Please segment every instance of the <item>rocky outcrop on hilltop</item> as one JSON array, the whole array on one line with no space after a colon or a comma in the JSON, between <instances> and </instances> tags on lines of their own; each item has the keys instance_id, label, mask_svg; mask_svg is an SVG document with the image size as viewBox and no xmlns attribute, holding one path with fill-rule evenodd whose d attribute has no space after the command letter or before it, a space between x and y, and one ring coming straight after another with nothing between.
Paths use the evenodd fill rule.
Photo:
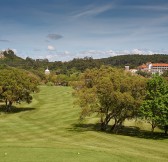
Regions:
<instances>
[{"instance_id":1,"label":"rocky outcrop on hilltop","mask_svg":"<svg viewBox=\"0 0 168 162\"><path fill-rule=\"evenodd\" d=\"M3 59L5 57L2 50L1 52L0 50L0 59Z\"/></svg>"}]
</instances>

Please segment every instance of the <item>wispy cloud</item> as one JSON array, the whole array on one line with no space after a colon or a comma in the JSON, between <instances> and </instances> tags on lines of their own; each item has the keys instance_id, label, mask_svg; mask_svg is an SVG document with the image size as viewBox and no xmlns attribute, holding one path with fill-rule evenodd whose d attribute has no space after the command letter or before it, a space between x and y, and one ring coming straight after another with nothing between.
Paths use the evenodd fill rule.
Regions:
<instances>
[{"instance_id":1,"label":"wispy cloud","mask_svg":"<svg viewBox=\"0 0 168 162\"><path fill-rule=\"evenodd\" d=\"M68 51L61 52L57 51L56 52L48 54L47 55L42 57L42 58L46 58L51 61L61 61L59 60L63 61L67 61L72 60L73 55L74 54Z\"/></svg>"},{"instance_id":2,"label":"wispy cloud","mask_svg":"<svg viewBox=\"0 0 168 162\"><path fill-rule=\"evenodd\" d=\"M0 42L2 42L9 43L10 41L9 40L1 39Z\"/></svg>"},{"instance_id":3,"label":"wispy cloud","mask_svg":"<svg viewBox=\"0 0 168 162\"><path fill-rule=\"evenodd\" d=\"M72 17L77 18L91 16L95 16L111 9L115 6L111 4L106 4L108 5L98 6L89 6L89 7L84 9L84 10L79 12L73 15L75 16Z\"/></svg>"},{"instance_id":4,"label":"wispy cloud","mask_svg":"<svg viewBox=\"0 0 168 162\"><path fill-rule=\"evenodd\" d=\"M74 52L66 51L61 52L59 51L51 51L46 55L42 56L38 56L38 58L46 58L50 60L48 61L69 61L73 59L74 58L78 58L91 57L95 59L106 58L115 56L124 55L136 54L143 55L163 54L168 54L168 50L158 50L142 49L134 48L136 49L126 50L90 50Z\"/></svg>"},{"instance_id":5,"label":"wispy cloud","mask_svg":"<svg viewBox=\"0 0 168 162\"><path fill-rule=\"evenodd\" d=\"M18 53L17 49L12 49L12 50L16 55Z\"/></svg>"},{"instance_id":6,"label":"wispy cloud","mask_svg":"<svg viewBox=\"0 0 168 162\"><path fill-rule=\"evenodd\" d=\"M120 55L135 54L145 55L160 54L168 54L168 51L166 50L161 50L153 51L149 49L140 49L134 48L136 49L128 50L123 50L119 51L113 50L109 50L105 51L101 50L91 50L78 52L76 55L76 57L81 58L88 56L88 57L99 58L103 58L116 56Z\"/></svg>"},{"instance_id":7,"label":"wispy cloud","mask_svg":"<svg viewBox=\"0 0 168 162\"><path fill-rule=\"evenodd\" d=\"M63 38L63 36L58 34L48 34L47 37L48 38L52 40L57 40Z\"/></svg>"},{"instance_id":8,"label":"wispy cloud","mask_svg":"<svg viewBox=\"0 0 168 162\"><path fill-rule=\"evenodd\" d=\"M161 11L168 11L168 4L165 4L161 5L144 5L134 6L130 6L131 8L138 9L148 10Z\"/></svg>"},{"instance_id":9,"label":"wispy cloud","mask_svg":"<svg viewBox=\"0 0 168 162\"><path fill-rule=\"evenodd\" d=\"M56 50L54 46L50 45L48 45L47 49L50 51L55 51Z\"/></svg>"}]
</instances>

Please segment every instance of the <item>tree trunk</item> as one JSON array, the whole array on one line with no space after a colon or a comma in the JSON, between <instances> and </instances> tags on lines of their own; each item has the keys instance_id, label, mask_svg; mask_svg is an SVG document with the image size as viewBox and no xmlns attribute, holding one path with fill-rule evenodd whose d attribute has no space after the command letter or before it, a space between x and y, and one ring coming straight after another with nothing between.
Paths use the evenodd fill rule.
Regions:
<instances>
[{"instance_id":1,"label":"tree trunk","mask_svg":"<svg viewBox=\"0 0 168 162\"><path fill-rule=\"evenodd\" d=\"M106 131L107 127L108 124L111 119L111 115L109 113L104 120L104 122L101 117L101 129L102 131Z\"/></svg>"},{"instance_id":2,"label":"tree trunk","mask_svg":"<svg viewBox=\"0 0 168 162\"><path fill-rule=\"evenodd\" d=\"M116 124L115 122L112 126L110 131L113 131L115 129L116 125Z\"/></svg>"},{"instance_id":3,"label":"tree trunk","mask_svg":"<svg viewBox=\"0 0 168 162\"><path fill-rule=\"evenodd\" d=\"M101 131L106 131L107 126L104 121L103 123L102 121L101 126Z\"/></svg>"},{"instance_id":4,"label":"tree trunk","mask_svg":"<svg viewBox=\"0 0 168 162\"><path fill-rule=\"evenodd\" d=\"M8 103L7 99L5 99L5 104L7 108Z\"/></svg>"},{"instance_id":5,"label":"tree trunk","mask_svg":"<svg viewBox=\"0 0 168 162\"><path fill-rule=\"evenodd\" d=\"M115 122L113 126L111 127L111 131L117 134L120 127L121 127L124 120L122 119L118 119L118 121L115 117Z\"/></svg>"},{"instance_id":6,"label":"tree trunk","mask_svg":"<svg viewBox=\"0 0 168 162\"><path fill-rule=\"evenodd\" d=\"M168 125L166 125L164 126L165 134L166 135L167 135L168 129Z\"/></svg>"},{"instance_id":7,"label":"tree trunk","mask_svg":"<svg viewBox=\"0 0 168 162\"><path fill-rule=\"evenodd\" d=\"M11 111L11 107L13 103L12 101L9 101L8 105L7 103L7 99L6 102L6 111L9 112Z\"/></svg>"},{"instance_id":8,"label":"tree trunk","mask_svg":"<svg viewBox=\"0 0 168 162\"><path fill-rule=\"evenodd\" d=\"M8 112L8 101L9 100L5 99L5 112Z\"/></svg>"},{"instance_id":9,"label":"tree trunk","mask_svg":"<svg viewBox=\"0 0 168 162\"><path fill-rule=\"evenodd\" d=\"M115 117L115 121L113 125L112 126L110 131L113 132L115 130L117 123L117 119Z\"/></svg>"},{"instance_id":10,"label":"tree trunk","mask_svg":"<svg viewBox=\"0 0 168 162\"><path fill-rule=\"evenodd\" d=\"M106 129L105 123L103 119L103 114L101 114L101 131L105 131Z\"/></svg>"},{"instance_id":11,"label":"tree trunk","mask_svg":"<svg viewBox=\"0 0 168 162\"><path fill-rule=\"evenodd\" d=\"M155 127L154 125L153 125L152 124L152 128L151 131L153 135Z\"/></svg>"}]
</instances>

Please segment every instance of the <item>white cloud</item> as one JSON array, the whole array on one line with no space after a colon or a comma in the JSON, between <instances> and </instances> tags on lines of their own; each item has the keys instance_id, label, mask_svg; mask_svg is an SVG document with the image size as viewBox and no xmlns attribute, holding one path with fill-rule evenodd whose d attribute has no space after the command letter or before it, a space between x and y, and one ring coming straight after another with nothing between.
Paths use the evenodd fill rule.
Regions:
<instances>
[{"instance_id":1,"label":"white cloud","mask_svg":"<svg viewBox=\"0 0 168 162\"><path fill-rule=\"evenodd\" d=\"M129 53L132 54L144 54L144 51L138 49L134 49Z\"/></svg>"},{"instance_id":2,"label":"white cloud","mask_svg":"<svg viewBox=\"0 0 168 162\"><path fill-rule=\"evenodd\" d=\"M48 45L48 50L51 51L55 51L56 50L54 46L50 45Z\"/></svg>"},{"instance_id":3,"label":"white cloud","mask_svg":"<svg viewBox=\"0 0 168 162\"><path fill-rule=\"evenodd\" d=\"M146 49L134 49L132 50L119 50L121 51L113 50L105 50L107 51L99 50L93 50L83 51L76 53L75 57L80 58L87 57L85 56L96 58L104 58L116 56L121 55L136 54L145 55L160 54L168 54L168 50L166 53L165 51L167 50L162 51L164 50L158 51L154 51Z\"/></svg>"},{"instance_id":4,"label":"white cloud","mask_svg":"<svg viewBox=\"0 0 168 162\"><path fill-rule=\"evenodd\" d=\"M68 51L64 51L65 56L66 55L69 55L71 53Z\"/></svg>"},{"instance_id":5,"label":"white cloud","mask_svg":"<svg viewBox=\"0 0 168 162\"><path fill-rule=\"evenodd\" d=\"M87 8L86 8L82 11L74 15L74 18L78 18L82 17L93 16L100 14L113 8L113 5L109 4L101 6L90 6Z\"/></svg>"},{"instance_id":6,"label":"white cloud","mask_svg":"<svg viewBox=\"0 0 168 162\"><path fill-rule=\"evenodd\" d=\"M74 57L74 53L72 53L68 51L61 52L59 51L54 51L56 52L51 52L48 54L41 57L41 58L45 59L43 58L46 58L50 61L68 61L73 59Z\"/></svg>"},{"instance_id":7,"label":"white cloud","mask_svg":"<svg viewBox=\"0 0 168 162\"><path fill-rule=\"evenodd\" d=\"M12 49L12 50L16 55L18 53L17 49Z\"/></svg>"},{"instance_id":8,"label":"white cloud","mask_svg":"<svg viewBox=\"0 0 168 162\"><path fill-rule=\"evenodd\" d=\"M142 54L140 55L146 54L151 55L157 53L159 54L161 52L157 51L145 50L138 49L134 49L129 53L132 54ZM129 51L128 50L128 52L129 52Z\"/></svg>"},{"instance_id":9,"label":"white cloud","mask_svg":"<svg viewBox=\"0 0 168 162\"><path fill-rule=\"evenodd\" d=\"M116 56L122 55L137 54L144 55L161 54L168 54L168 50L158 50L154 51L149 49L140 49L134 48L136 49L128 50L95 50L88 50L75 52L65 51L49 51L49 53L45 55L41 56L41 55L37 57L42 59L46 58L50 61L66 61L73 60L73 58L78 58L91 57L95 59L106 58Z\"/></svg>"},{"instance_id":10,"label":"white cloud","mask_svg":"<svg viewBox=\"0 0 168 162\"><path fill-rule=\"evenodd\" d=\"M149 56L150 55L153 55L155 53L151 51L148 51Z\"/></svg>"},{"instance_id":11,"label":"white cloud","mask_svg":"<svg viewBox=\"0 0 168 162\"><path fill-rule=\"evenodd\" d=\"M45 59L46 58L49 59L49 60L53 58L53 55L46 55Z\"/></svg>"}]
</instances>

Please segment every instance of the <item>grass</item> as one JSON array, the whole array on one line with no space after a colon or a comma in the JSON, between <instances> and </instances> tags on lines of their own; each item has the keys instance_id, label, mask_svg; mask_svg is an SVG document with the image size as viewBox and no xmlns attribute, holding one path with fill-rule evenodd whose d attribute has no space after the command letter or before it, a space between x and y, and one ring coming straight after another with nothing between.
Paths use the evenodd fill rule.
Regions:
<instances>
[{"instance_id":1,"label":"grass","mask_svg":"<svg viewBox=\"0 0 168 162\"><path fill-rule=\"evenodd\" d=\"M50 87L42 86L39 94L34 94L34 100L30 105L24 104L20 105L18 109L14 109L14 113L8 114L1 112L0 119L0 162L57 162L55 161L63 162L67 161L72 162L78 161L83 162L105 162L118 161L116 162L129 161L137 162L146 161L155 161L157 162L168 161L168 138L146 138L146 134L138 130L137 135L128 134L116 135L108 133L105 133L98 131L96 126L93 119L88 119L86 123L79 123L78 119L80 111L80 109L73 106L72 88L66 87ZM136 126L135 122L127 121L125 129L132 130L132 126ZM159 132L157 132L155 137L161 137ZM144 127L143 122L140 126ZM145 129L143 131L147 132ZM1 111L3 111L2 107Z\"/></svg>"}]
</instances>

